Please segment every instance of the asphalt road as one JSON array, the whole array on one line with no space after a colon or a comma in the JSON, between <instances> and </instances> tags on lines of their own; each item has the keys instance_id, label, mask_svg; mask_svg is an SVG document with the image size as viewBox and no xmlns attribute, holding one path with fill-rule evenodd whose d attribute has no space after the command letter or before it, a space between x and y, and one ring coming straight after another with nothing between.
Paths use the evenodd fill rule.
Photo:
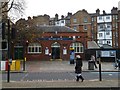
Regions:
<instances>
[{"instance_id":1,"label":"asphalt road","mask_svg":"<svg viewBox=\"0 0 120 90\"><path fill-rule=\"evenodd\" d=\"M10 81L41 81L42 79L42 81L46 80L44 81L59 80L75 80L75 73L73 72L28 72L24 73L10 73ZM95 80L99 80L99 72L83 72L82 74L85 79L85 80L89 80L93 81ZM118 72L102 72L102 79L107 80L118 80ZM2 73L2 80L5 81L7 80L7 73Z\"/></svg>"}]
</instances>

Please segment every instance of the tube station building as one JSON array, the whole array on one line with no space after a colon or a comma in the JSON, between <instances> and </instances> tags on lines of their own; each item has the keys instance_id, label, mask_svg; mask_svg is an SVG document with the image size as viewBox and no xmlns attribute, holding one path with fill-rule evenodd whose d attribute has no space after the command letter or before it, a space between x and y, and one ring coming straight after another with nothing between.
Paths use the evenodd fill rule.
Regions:
<instances>
[{"instance_id":1,"label":"tube station building","mask_svg":"<svg viewBox=\"0 0 120 90\"><path fill-rule=\"evenodd\" d=\"M75 30L65 26L53 26L45 25L47 26L42 25L40 26L35 26L26 28L23 32L19 30L18 34L18 37L23 38L19 41L20 40L14 40L12 44L12 48L11 50L12 54L12 58L15 59L22 58L26 57L27 60L69 60L70 58L70 53L71 49L74 49L75 55L79 54L84 59L85 57L84 52L87 47L87 33L85 32L81 32L75 31Z\"/></svg>"}]
</instances>

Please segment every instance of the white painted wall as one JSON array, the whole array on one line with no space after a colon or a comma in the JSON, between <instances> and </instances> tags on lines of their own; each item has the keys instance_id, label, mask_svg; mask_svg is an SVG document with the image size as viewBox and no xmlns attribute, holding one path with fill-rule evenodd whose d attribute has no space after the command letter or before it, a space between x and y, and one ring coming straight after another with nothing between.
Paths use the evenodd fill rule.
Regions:
<instances>
[{"instance_id":1,"label":"white painted wall","mask_svg":"<svg viewBox=\"0 0 120 90\"><path fill-rule=\"evenodd\" d=\"M65 26L65 20L58 20L60 21L56 21L55 24L57 26Z\"/></svg>"},{"instance_id":2,"label":"white painted wall","mask_svg":"<svg viewBox=\"0 0 120 90\"><path fill-rule=\"evenodd\" d=\"M101 23L108 22L112 22L112 16L110 15L104 15L106 16L98 16L97 19L97 23ZM106 18L109 17L109 19ZM99 18L101 17L101 19Z\"/></svg>"}]
</instances>

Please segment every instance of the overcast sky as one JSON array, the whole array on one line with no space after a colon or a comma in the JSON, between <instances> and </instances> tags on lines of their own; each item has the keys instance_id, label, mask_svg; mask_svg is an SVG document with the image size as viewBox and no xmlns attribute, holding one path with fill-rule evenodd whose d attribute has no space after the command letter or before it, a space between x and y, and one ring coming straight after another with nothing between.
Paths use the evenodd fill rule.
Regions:
<instances>
[{"instance_id":1,"label":"overcast sky","mask_svg":"<svg viewBox=\"0 0 120 90\"><path fill-rule=\"evenodd\" d=\"M110 13L112 8L114 7L112 6L117 7L118 7L118 3L120 0L25 0L26 2L26 8L25 15L24 17L42 15L47 14L51 16L49 17L54 17L56 13L60 16L59 17L60 19L61 15L65 15L63 16L67 15L68 12L74 13L73 14L79 10L85 9L90 13L95 13L96 9L99 8L102 14L103 9L104 10L108 13Z\"/></svg>"}]
</instances>

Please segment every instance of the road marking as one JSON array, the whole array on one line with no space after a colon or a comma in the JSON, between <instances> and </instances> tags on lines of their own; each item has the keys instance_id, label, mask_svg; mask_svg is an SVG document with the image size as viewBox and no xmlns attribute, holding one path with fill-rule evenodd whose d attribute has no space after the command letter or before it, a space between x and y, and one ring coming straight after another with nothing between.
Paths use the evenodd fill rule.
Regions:
<instances>
[{"instance_id":1,"label":"road marking","mask_svg":"<svg viewBox=\"0 0 120 90\"><path fill-rule=\"evenodd\" d=\"M24 77L23 76L21 80L22 82L25 78L26 77L28 76L28 72Z\"/></svg>"},{"instance_id":2,"label":"road marking","mask_svg":"<svg viewBox=\"0 0 120 90\"><path fill-rule=\"evenodd\" d=\"M111 76L112 76L112 74L108 74Z\"/></svg>"},{"instance_id":3,"label":"road marking","mask_svg":"<svg viewBox=\"0 0 120 90\"><path fill-rule=\"evenodd\" d=\"M88 80L91 81L98 81L98 79L91 79L93 80Z\"/></svg>"}]
</instances>

